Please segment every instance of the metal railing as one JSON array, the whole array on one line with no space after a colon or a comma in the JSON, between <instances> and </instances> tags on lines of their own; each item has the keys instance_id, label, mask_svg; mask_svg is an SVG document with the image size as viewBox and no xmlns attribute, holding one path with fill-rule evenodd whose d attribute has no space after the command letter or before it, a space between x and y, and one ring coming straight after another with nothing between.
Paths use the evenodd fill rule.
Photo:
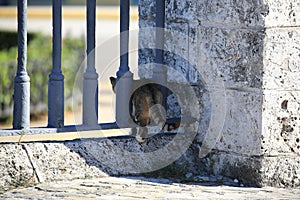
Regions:
<instances>
[{"instance_id":1,"label":"metal railing","mask_svg":"<svg viewBox=\"0 0 300 200\"><path fill-rule=\"evenodd\" d=\"M18 9L18 66L16 76L14 80L14 100L13 123L13 129L19 129L26 128L30 126L30 79L28 75L26 70L27 54L27 0L19 0L17 5Z\"/></svg>"},{"instance_id":2,"label":"metal railing","mask_svg":"<svg viewBox=\"0 0 300 200\"><path fill-rule=\"evenodd\" d=\"M53 47L52 61L53 63L52 70L49 76L48 89L48 128L64 128L64 76L61 69L62 33L62 0L53 0L52 5L53 39L52 43ZM18 67L16 76L14 80L14 102L13 125L13 129L22 129L30 127L30 79L26 71L27 49L27 0L18 0ZM98 126L98 76L95 65L95 53L96 9L96 0L86 0L86 24L87 28L86 43L87 66L83 76L83 102L82 106L83 125L90 127ZM126 110L128 107L128 102L121 100L125 98L129 98L133 76L128 65L129 28L130 12L130 0L120 0L120 65L117 74L119 81L123 83L117 88L116 99L116 123L103 124L99 125L104 129L128 127L127 121L129 114ZM164 29L165 5L164 0L156 0L156 26ZM156 50L156 64L163 64L163 45L162 48ZM157 46L162 45L164 40L164 33L160 31L156 33L157 42ZM154 69L155 74L154 78L166 78L159 66Z\"/></svg>"}]
</instances>

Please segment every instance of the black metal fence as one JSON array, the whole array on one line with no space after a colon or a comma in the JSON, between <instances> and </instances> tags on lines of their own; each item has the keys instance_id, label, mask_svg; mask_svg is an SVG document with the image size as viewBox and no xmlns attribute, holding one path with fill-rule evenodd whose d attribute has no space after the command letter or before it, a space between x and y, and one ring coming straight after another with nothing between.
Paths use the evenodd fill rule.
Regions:
<instances>
[{"instance_id":1,"label":"black metal fence","mask_svg":"<svg viewBox=\"0 0 300 200\"><path fill-rule=\"evenodd\" d=\"M53 38L52 43L53 47L52 62L52 70L49 76L48 89L48 127L53 128L64 128L64 77L61 68L62 32L62 0L52 0L52 6ZM22 129L30 127L30 79L26 71L27 49L27 0L18 0L18 67L16 76L14 80L14 100L13 123L13 129ZM96 0L86 0L86 24L87 28L86 43L87 66L83 75L82 122L85 126L93 127L98 125L98 74L95 65L95 46L96 42L95 38L96 24ZM119 70L117 74L119 81L123 83L118 89L116 96L117 100L116 103L116 121L119 127L125 127L128 125L124 119L128 118L128 112L123 112L128 106L127 102L122 101L126 95L130 95L131 84L133 76L128 65L129 23L130 17L130 0L120 0L120 49L121 53ZM156 26L164 29L165 5L164 0L156 0ZM156 63L163 64L163 47L156 51ZM157 46L163 45L164 37L163 30L156 33ZM166 77L160 77L160 69L156 67L153 79L161 79ZM103 125L103 128L111 126L115 128L116 122L109 125Z\"/></svg>"}]
</instances>

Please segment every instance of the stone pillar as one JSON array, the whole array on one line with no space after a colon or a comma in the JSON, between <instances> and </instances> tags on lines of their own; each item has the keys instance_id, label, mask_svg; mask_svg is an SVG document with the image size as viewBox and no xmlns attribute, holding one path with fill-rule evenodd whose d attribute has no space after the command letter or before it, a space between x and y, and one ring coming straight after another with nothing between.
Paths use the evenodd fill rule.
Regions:
<instances>
[{"instance_id":1,"label":"stone pillar","mask_svg":"<svg viewBox=\"0 0 300 200\"><path fill-rule=\"evenodd\" d=\"M166 45L176 45L180 47L181 55L165 53L165 61L167 65L181 72L196 90L205 90L204 94L199 96L199 101L203 109L199 128L195 142L201 146L212 123L223 124L223 128L216 138L216 142L209 154L201 154L201 163L205 162L208 173L223 175L239 180L241 183L259 186L267 185L278 186L300 186L300 132L299 128L300 122L299 112L300 108L300 78L300 2L296 0L237 0L168 0L166 4L166 28L178 31L189 36L187 40L171 44L166 37ZM140 0L140 27L146 27L153 26L155 17L155 0ZM148 50L140 52L140 63L152 62L152 52ZM225 100L217 104L212 97L214 92L224 90ZM219 112L226 114L221 118L211 118ZM171 77L168 73L168 80L177 81ZM141 69L144 74L152 72ZM182 57L189 58L185 62Z\"/></svg>"}]
</instances>

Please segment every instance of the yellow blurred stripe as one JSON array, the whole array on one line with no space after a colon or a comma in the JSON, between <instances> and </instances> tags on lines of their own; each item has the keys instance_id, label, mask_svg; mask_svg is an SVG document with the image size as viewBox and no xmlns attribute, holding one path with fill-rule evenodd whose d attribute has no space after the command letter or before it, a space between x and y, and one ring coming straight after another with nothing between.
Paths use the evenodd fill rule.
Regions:
<instances>
[{"instance_id":1,"label":"yellow blurred stripe","mask_svg":"<svg viewBox=\"0 0 300 200\"><path fill-rule=\"evenodd\" d=\"M50 7L28 7L27 14L28 18L51 18L52 16L52 8ZM85 7L63 7L62 12L63 18L70 18L85 19L86 15L86 12ZM108 7L109 8L102 7L98 9L97 10L96 15L97 19L118 19L120 18L119 9L118 7L114 8ZM15 18L17 17L17 8L15 7L0 7L0 17L4 17ZM137 8L133 8L135 9L131 9L131 19L137 20L138 18L138 13Z\"/></svg>"}]
</instances>

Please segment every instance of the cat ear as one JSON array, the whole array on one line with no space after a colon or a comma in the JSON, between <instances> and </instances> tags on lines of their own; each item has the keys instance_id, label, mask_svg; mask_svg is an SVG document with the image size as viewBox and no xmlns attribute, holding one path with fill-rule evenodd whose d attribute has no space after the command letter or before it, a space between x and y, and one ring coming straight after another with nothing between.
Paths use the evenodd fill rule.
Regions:
<instances>
[{"instance_id":1,"label":"cat ear","mask_svg":"<svg viewBox=\"0 0 300 200\"><path fill-rule=\"evenodd\" d=\"M110 81L112 86L113 91L115 92L115 88L117 80L117 79L113 77L110 77Z\"/></svg>"},{"instance_id":2,"label":"cat ear","mask_svg":"<svg viewBox=\"0 0 300 200\"><path fill-rule=\"evenodd\" d=\"M116 83L116 78L112 77L110 77L110 81L113 87L115 87Z\"/></svg>"}]
</instances>

